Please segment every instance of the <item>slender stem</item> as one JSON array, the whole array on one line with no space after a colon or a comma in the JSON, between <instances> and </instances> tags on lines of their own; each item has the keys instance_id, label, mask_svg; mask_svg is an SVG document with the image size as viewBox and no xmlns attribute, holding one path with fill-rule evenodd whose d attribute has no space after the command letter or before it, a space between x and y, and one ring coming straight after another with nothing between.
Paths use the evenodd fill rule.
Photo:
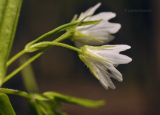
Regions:
<instances>
[{"instance_id":1,"label":"slender stem","mask_svg":"<svg viewBox=\"0 0 160 115\"><path fill-rule=\"evenodd\" d=\"M49 44L63 47L70 49L77 52L81 52L81 50L80 49L67 44L61 43L59 43L59 42L64 40L72 36L72 32L68 31L70 32L67 32L58 38L52 41L53 42L48 42Z\"/></svg>"},{"instance_id":2,"label":"slender stem","mask_svg":"<svg viewBox=\"0 0 160 115\"><path fill-rule=\"evenodd\" d=\"M27 66L42 55L44 51L41 52L32 57L27 61L12 72L4 78L3 84L12 78L24 68ZM54 46L52 45L55 45L71 49L72 50L79 52L81 52L81 50L77 48L66 44L61 43L57 43L59 42L70 37L72 35L71 32L67 32L55 40L51 41L53 42L46 42L51 44L50 45ZM12 62L18 58L22 55L25 54L25 50L22 50L20 54L19 52L17 56L16 54L12 60L14 60L9 62L11 63Z\"/></svg>"},{"instance_id":3,"label":"slender stem","mask_svg":"<svg viewBox=\"0 0 160 115\"><path fill-rule=\"evenodd\" d=\"M60 46L71 50L75 51L79 53L81 53L81 49L78 48L67 44L55 42L52 42L51 44L56 46Z\"/></svg>"},{"instance_id":4,"label":"slender stem","mask_svg":"<svg viewBox=\"0 0 160 115\"><path fill-rule=\"evenodd\" d=\"M20 71L31 63L38 58L44 53L42 52L39 53L32 57L22 65L16 69L4 78L3 85L5 83L13 77L15 76L13 75L15 75L20 72ZM11 57L11 61L7 62L10 63L8 65L15 61L15 60L24 54L25 54L25 50L22 50L21 52L16 55L12 58ZM68 32L64 34L58 38L57 37L58 40L56 41L60 41L65 39L69 37L71 34L68 34L71 32Z\"/></svg>"},{"instance_id":5,"label":"slender stem","mask_svg":"<svg viewBox=\"0 0 160 115\"><path fill-rule=\"evenodd\" d=\"M11 58L7 63L7 67L13 63L13 62L26 53L25 50L21 50L21 51Z\"/></svg>"},{"instance_id":6,"label":"slender stem","mask_svg":"<svg viewBox=\"0 0 160 115\"><path fill-rule=\"evenodd\" d=\"M42 52L39 53L32 57L27 61L15 70L5 77L3 83L7 82L7 81L13 77L15 76L13 75L15 75L28 65L38 58L44 53Z\"/></svg>"},{"instance_id":7,"label":"slender stem","mask_svg":"<svg viewBox=\"0 0 160 115\"><path fill-rule=\"evenodd\" d=\"M58 42L53 42L55 41L51 42L45 41L47 42L43 42L37 43L33 45L32 46L33 49L35 49L35 51L38 50L43 50L41 49L45 50L49 48L51 46L58 46L62 47L75 51L79 53L81 53L81 49L67 44ZM43 48L43 46L44 46L44 47ZM32 49L31 48L31 50L32 50Z\"/></svg>"},{"instance_id":8,"label":"slender stem","mask_svg":"<svg viewBox=\"0 0 160 115\"><path fill-rule=\"evenodd\" d=\"M72 36L73 34L73 32L71 31L69 31L65 33L56 39L51 42L60 42Z\"/></svg>"},{"instance_id":9,"label":"slender stem","mask_svg":"<svg viewBox=\"0 0 160 115\"><path fill-rule=\"evenodd\" d=\"M10 59L7 63L7 67L13 63L13 62L26 53L25 49L22 50ZM65 39L70 37L72 35L71 32L66 32L66 33L54 40L53 41L59 42Z\"/></svg>"},{"instance_id":10,"label":"slender stem","mask_svg":"<svg viewBox=\"0 0 160 115\"><path fill-rule=\"evenodd\" d=\"M33 44L37 42L50 36L61 31L63 31L75 26L78 24L81 24L78 26L85 25L89 25L99 23L99 20L95 20L97 21L91 21L77 22L73 22L65 24L54 29L40 36L34 40L28 43L26 46L28 46L28 47ZM7 63L7 67L10 65L17 59L21 56L25 54L26 52L23 50L21 51L10 59ZM59 37L59 38L55 40L57 42L63 40L63 37Z\"/></svg>"},{"instance_id":11,"label":"slender stem","mask_svg":"<svg viewBox=\"0 0 160 115\"><path fill-rule=\"evenodd\" d=\"M29 98L30 97L28 93L24 91L17 90L5 88L0 88L0 92L3 93L17 95L22 97Z\"/></svg>"}]
</instances>

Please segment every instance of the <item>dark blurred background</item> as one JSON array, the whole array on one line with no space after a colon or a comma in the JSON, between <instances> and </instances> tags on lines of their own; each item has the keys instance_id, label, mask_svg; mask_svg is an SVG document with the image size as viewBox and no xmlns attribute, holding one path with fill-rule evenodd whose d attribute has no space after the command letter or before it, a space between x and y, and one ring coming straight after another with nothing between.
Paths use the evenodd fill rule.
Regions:
<instances>
[{"instance_id":1,"label":"dark blurred background","mask_svg":"<svg viewBox=\"0 0 160 115\"><path fill-rule=\"evenodd\" d=\"M105 90L101 85L78 58L76 53L66 49L57 47L52 47L39 59L35 62L33 64L35 71L37 81L41 92L51 90L79 97L94 99L105 99L107 103L104 107L96 109L87 109L82 107L65 104L63 109L71 115L160 115L160 91L159 87L160 77L160 31L160 0L89 0L24 0L16 37L13 48L12 55L16 53L22 49L26 43L32 40L38 36L58 26L70 21L75 14L79 14L100 1L103 5L98 9L97 13L103 11L112 11L117 13L117 17L111 21L117 22L122 24L122 29L115 35L116 39L110 44L128 44L132 46L132 49L123 53L133 58L133 62L127 65L122 65L117 68L123 73L124 80L122 83L114 82L117 87L117 90ZM12 101L18 115L27 115L29 110L24 100L13 96ZM20 74L15 78L6 86L19 89L24 89L21 79ZM72 42L68 41L66 42L73 44ZM13 65L13 68L18 65Z\"/></svg>"}]
</instances>

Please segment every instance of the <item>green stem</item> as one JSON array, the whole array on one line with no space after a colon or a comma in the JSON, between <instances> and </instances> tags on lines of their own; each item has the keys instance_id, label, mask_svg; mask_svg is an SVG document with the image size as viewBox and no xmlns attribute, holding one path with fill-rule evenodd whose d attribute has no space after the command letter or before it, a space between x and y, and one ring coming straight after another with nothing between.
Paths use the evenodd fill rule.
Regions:
<instances>
[{"instance_id":1,"label":"green stem","mask_svg":"<svg viewBox=\"0 0 160 115\"><path fill-rule=\"evenodd\" d=\"M23 50L22 50L10 59L7 63L7 67L13 63L13 62L26 53L24 48ZM72 35L71 32L66 32L66 33L54 40L53 41L59 42L65 39L70 37Z\"/></svg>"},{"instance_id":2,"label":"green stem","mask_svg":"<svg viewBox=\"0 0 160 115\"><path fill-rule=\"evenodd\" d=\"M29 98L30 97L28 93L24 91L17 90L5 88L0 88L0 92L3 93L8 94L17 95L22 97Z\"/></svg>"},{"instance_id":3,"label":"green stem","mask_svg":"<svg viewBox=\"0 0 160 115\"><path fill-rule=\"evenodd\" d=\"M55 41L51 42L45 41L47 42L41 42L33 45L32 48L35 49L40 50L40 48L44 49L42 46L49 48L47 47L51 46L58 46L62 47L75 51L79 53L81 53L81 49L78 48L64 43L54 42Z\"/></svg>"},{"instance_id":4,"label":"green stem","mask_svg":"<svg viewBox=\"0 0 160 115\"><path fill-rule=\"evenodd\" d=\"M99 23L99 20L95 21L91 21L77 22L73 22L65 24L54 29L40 36L26 45L26 47L28 47L33 44L52 35L61 31L63 31L75 26L76 26L78 25L76 24L80 24L78 26L86 25L89 25ZM18 58L26 53L23 49L22 51L21 51L10 59L7 63L7 66L11 65L14 61L18 59ZM63 35L54 41L58 42L64 40L65 37L69 35L64 34L66 35L63 36ZM67 31L67 34L71 34L71 32L68 33Z\"/></svg>"},{"instance_id":5,"label":"green stem","mask_svg":"<svg viewBox=\"0 0 160 115\"><path fill-rule=\"evenodd\" d=\"M56 39L51 42L60 42L72 36L73 34L73 32L71 31L69 31L65 33Z\"/></svg>"},{"instance_id":6,"label":"green stem","mask_svg":"<svg viewBox=\"0 0 160 115\"><path fill-rule=\"evenodd\" d=\"M19 67L4 78L3 84L9 80L13 77L23 69L30 64L35 60L40 57L43 53L44 52L41 52L32 57L27 61ZM51 45L54 45L64 47L72 50L77 52L81 52L81 50L77 48L66 44L54 42L51 42Z\"/></svg>"},{"instance_id":7,"label":"green stem","mask_svg":"<svg viewBox=\"0 0 160 115\"><path fill-rule=\"evenodd\" d=\"M32 57L27 61L23 64L8 75L4 78L3 83L4 84L5 83L13 77L15 76L13 75L15 75L20 72L20 71L31 63L38 58L44 53L42 52L39 53ZM70 35L70 32L68 32L64 34L58 38L57 37L57 41L60 41L65 39L69 37L70 37L71 33ZM11 65L11 62L13 62L25 53L25 50L23 50L19 53L17 54L19 55L15 55L12 60L12 57L11 60L13 61L9 61Z\"/></svg>"},{"instance_id":8,"label":"green stem","mask_svg":"<svg viewBox=\"0 0 160 115\"><path fill-rule=\"evenodd\" d=\"M63 47L77 52L80 53L81 53L81 49L75 47L67 44L62 43L58 43L54 42L52 44L54 45Z\"/></svg>"},{"instance_id":9,"label":"green stem","mask_svg":"<svg viewBox=\"0 0 160 115\"><path fill-rule=\"evenodd\" d=\"M7 63L7 67L13 63L13 62L26 53L25 50L21 50L21 51L11 58Z\"/></svg>"},{"instance_id":10,"label":"green stem","mask_svg":"<svg viewBox=\"0 0 160 115\"><path fill-rule=\"evenodd\" d=\"M4 78L3 84L9 80L13 77L15 76L13 75L15 75L28 65L38 58L44 53L42 52L39 53L32 57L26 62L19 67L8 75Z\"/></svg>"}]
</instances>

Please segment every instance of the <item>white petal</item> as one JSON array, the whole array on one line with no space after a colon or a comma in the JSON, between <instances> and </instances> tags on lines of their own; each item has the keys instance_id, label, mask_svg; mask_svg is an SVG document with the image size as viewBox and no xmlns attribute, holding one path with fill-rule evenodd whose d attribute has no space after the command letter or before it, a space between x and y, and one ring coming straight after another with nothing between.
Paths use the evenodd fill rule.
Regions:
<instances>
[{"instance_id":1,"label":"white petal","mask_svg":"<svg viewBox=\"0 0 160 115\"><path fill-rule=\"evenodd\" d=\"M86 38L83 38L79 39L80 41L85 43L87 45L99 45L110 42L110 41L114 39L114 35L113 37L110 33L114 33L118 31L120 28L120 24L113 23L110 23L106 24L99 24L94 26L77 28L77 31L80 31L82 34L87 35ZM87 36L90 36L90 38L87 38Z\"/></svg>"},{"instance_id":2,"label":"white petal","mask_svg":"<svg viewBox=\"0 0 160 115\"><path fill-rule=\"evenodd\" d=\"M113 64L117 65L118 63L118 65L121 64L126 64L132 61L133 60L129 57L125 55L120 54L113 52L110 51L110 52L105 51L107 52L103 53L105 52L101 53L103 52L99 52L99 56L100 55L106 59L106 61L109 61Z\"/></svg>"},{"instance_id":3,"label":"white petal","mask_svg":"<svg viewBox=\"0 0 160 115\"><path fill-rule=\"evenodd\" d=\"M90 8L83 13L82 12L79 18L79 20L81 20L87 17L88 16L92 16L96 10L100 7L101 3L99 3L94 6Z\"/></svg>"},{"instance_id":4,"label":"white petal","mask_svg":"<svg viewBox=\"0 0 160 115\"><path fill-rule=\"evenodd\" d=\"M99 78L100 83L105 87L103 88L109 89L107 88L115 89L116 87L115 86L109 77L110 76L104 75L106 76L100 76L100 80Z\"/></svg>"},{"instance_id":5,"label":"white petal","mask_svg":"<svg viewBox=\"0 0 160 115\"><path fill-rule=\"evenodd\" d=\"M111 64L106 65L109 67L107 67L109 70L109 76L119 81L120 82L124 81L123 80L122 74Z\"/></svg>"},{"instance_id":6,"label":"white petal","mask_svg":"<svg viewBox=\"0 0 160 115\"><path fill-rule=\"evenodd\" d=\"M104 22L100 23L96 25L85 27L79 27L78 31L81 31L83 33L87 33L92 35L92 33L95 34L99 35L98 34L100 33L105 35L106 34L114 34L118 32L120 30L121 26L119 23L113 23L107 22Z\"/></svg>"},{"instance_id":7,"label":"white petal","mask_svg":"<svg viewBox=\"0 0 160 115\"><path fill-rule=\"evenodd\" d=\"M125 55L119 54L119 52L115 52L112 50L100 49L102 50L97 49L92 46L86 46L87 49L88 47L88 51L89 51L93 54L94 52L94 54L99 56L103 58L105 60L107 60L105 61L113 64L116 65L122 64L126 64L132 61L133 60L129 57Z\"/></svg>"},{"instance_id":8,"label":"white petal","mask_svg":"<svg viewBox=\"0 0 160 115\"><path fill-rule=\"evenodd\" d=\"M114 33L118 32L121 27L121 25L117 23L111 23L107 20L109 20L114 17L116 16L116 14L111 12L102 12L104 13L100 13L91 17L86 18L86 20L90 21L95 20L103 20L101 22L96 25L90 26L86 26L89 27L84 29L90 29L88 31L104 30L108 32L109 33Z\"/></svg>"},{"instance_id":9,"label":"white petal","mask_svg":"<svg viewBox=\"0 0 160 115\"><path fill-rule=\"evenodd\" d=\"M113 18L116 17L116 14L112 12L103 12L99 13L93 16L87 18L84 20L92 20L90 21L95 20L103 20L104 22L104 20L108 21Z\"/></svg>"},{"instance_id":10,"label":"white petal","mask_svg":"<svg viewBox=\"0 0 160 115\"><path fill-rule=\"evenodd\" d=\"M119 54L119 51L117 50L123 51L130 48L130 46L126 45L108 45L96 47L92 46L88 46L86 45L85 47L87 51L88 51L92 54L102 57L102 58L107 61L106 62L110 61L109 62L115 65L124 64L126 64L132 61L133 60L129 57L125 55ZM116 48L114 47L117 46ZM118 48L119 46L119 50Z\"/></svg>"},{"instance_id":11,"label":"white petal","mask_svg":"<svg viewBox=\"0 0 160 115\"><path fill-rule=\"evenodd\" d=\"M95 36L96 39L97 37L97 41L93 41L87 44L90 45L101 45L109 42L113 40L114 38L115 37L109 34L104 34L106 35L102 34L98 36L97 34L95 34L97 35L91 34Z\"/></svg>"},{"instance_id":12,"label":"white petal","mask_svg":"<svg viewBox=\"0 0 160 115\"><path fill-rule=\"evenodd\" d=\"M103 67L103 64L99 65L96 65L97 69L97 74L96 75L98 78L100 82L104 87L105 89L112 88L110 89L115 89L116 88L111 79L110 78L110 77L106 70L107 69L104 65Z\"/></svg>"},{"instance_id":13,"label":"white petal","mask_svg":"<svg viewBox=\"0 0 160 115\"><path fill-rule=\"evenodd\" d=\"M106 25L106 29L109 33L113 34L117 33L120 29L121 28L121 24L117 23L106 23L108 24L104 24Z\"/></svg>"},{"instance_id":14,"label":"white petal","mask_svg":"<svg viewBox=\"0 0 160 115\"><path fill-rule=\"evenodd\" d=\"M106 50L111 50L115 52L119 52L127 50L131 48L132 47L128 45L105 45L104 48L106 46Z\"/></svg>"},{"instance_id":15,"label":"white petal","mask_svg":"<svg viewBox=\"0 0 160 115\"><path fill-rule=\"evenodd\" d=\"M97 32L88 31L84 31L80 32L85 36L77 37L78 38L74 41L77 42L79 42L76 46L89 45L101 45L109 42L114 39L114 36L110 35L112 34L107 34L107 32L102 32L104 31L97 30ZM78 44L80 43L81 45Z\"/></svg>"},{"instance_id":16,"label":"white petal","mask_svg":"<svg viewBox=\"0 0 160 115\"><path fill-rule=\"evenodd\" d=\"M96 25L89 26L79 27L78 26L77 31L81 31L80 32L89 36L92 36L98 39L101 38L107 41L111 41L106 39L111 39L107 37L111 35L109 34L113 34L117 32L118 32L121 27L121 25L117 23L115 23L105 22L107 21L100 23Z\"/></svg>"}]
</instances>

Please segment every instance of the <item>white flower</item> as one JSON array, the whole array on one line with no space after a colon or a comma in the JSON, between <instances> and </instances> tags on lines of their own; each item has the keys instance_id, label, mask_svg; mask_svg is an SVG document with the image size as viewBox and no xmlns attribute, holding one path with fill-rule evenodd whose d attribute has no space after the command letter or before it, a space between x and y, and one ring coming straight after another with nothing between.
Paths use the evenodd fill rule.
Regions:
<instances>
[{"instance_id":1,"label":"white flower","mask_svg":"<svg viewBox=\"0 0 160 115\"><path fill-rule=\"evenodd\" d=\"M111 78L113 78L121 82L122 80L123 82L122 74L114 67L120 64L126 64L132 61L133 60L129 57L125 55L120 54L121 51L126 51L124 50L130 49L130 46L126 45L108 45L93 47L95 46L86 46L88 45L81 47L82 51L83 52L79 54L80 59L83 61L93 74L101 83L106 89L111 88L111 89L115 89L115 86L111 80Z\"/></svg>"},{"instance_id":2,"label":"white flower","mask_svg":"<svg viewBox=\"0 0 160 115\"><path fill-rule=\"evenodd\" d=\"M116 14L112 12L102 12L98 14L94 15L93 15L96 10L100 7L101 3L98 3L98 4L90 8L86 11L80 14L80 15L78 19L80 21L92 21L101 20L98 24L92 25L78 26L76 29L75 36L74 34L73 40L77 43L75 44L86 45L101 45L110 41L114 38L111 34L117 33L121 27L121 25L117 23L112 23L108 21L116 16Z\"/></svg>"}]
</instances>

